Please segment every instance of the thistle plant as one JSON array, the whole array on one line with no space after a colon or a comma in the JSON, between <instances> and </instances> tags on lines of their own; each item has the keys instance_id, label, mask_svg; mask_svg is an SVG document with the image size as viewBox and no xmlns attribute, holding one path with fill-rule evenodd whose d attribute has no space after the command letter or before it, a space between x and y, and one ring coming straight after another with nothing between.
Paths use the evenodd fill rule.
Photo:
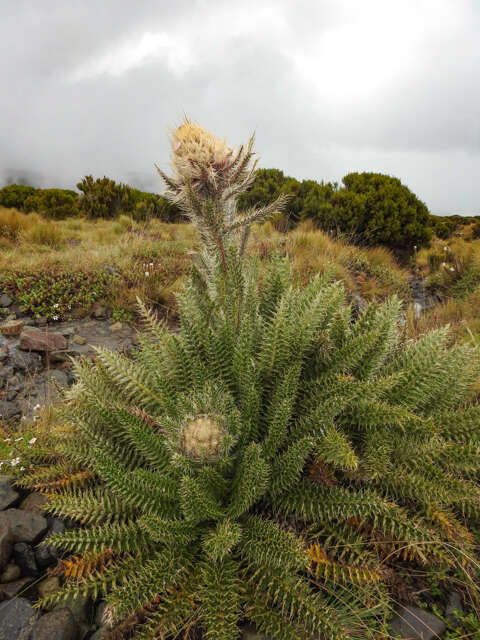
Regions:
<instances>
[{"instance_id":1,"label":"thistle plant","mask_svg":"<svg viewBox=\"0 0 480 640\"><path fill-rule=\"evenodd\" d=\"M381 630L401 578L394 575L396 566L435 571L453 579L461 566L473 589L475 544L466 519L479 517L480 407L471 400L480 369L477 350L469 345L448 347L448 330L439 329L406 344L399 329L401 306L397 299L371 306L357 319L351 312L342 283L318 274L303 290L293 287L287 260L277 257L262 280L245 252L250 224L267 219L284 201L259 210L237 212L236 199L254 179L253 141L236 151L188 120L172 134L173 176L161 172L171 198L200 230L202 249L179 301L180 331L173 333L140 304L146 326L133 359L101 348L95 364L79 359L74 364L78 382L66 395L62 415L74 429L58 443L57 463L22 479L24 484L49 494L49 511L75 519L81 525L47 540L69 553L55 570L64 579L64 589L38 602L45 607L81 593L106 600L111 638L202 638L228 640L238 637L246 621L271 638L283 640L388 637Z\"/></svg>"}]
</instances>

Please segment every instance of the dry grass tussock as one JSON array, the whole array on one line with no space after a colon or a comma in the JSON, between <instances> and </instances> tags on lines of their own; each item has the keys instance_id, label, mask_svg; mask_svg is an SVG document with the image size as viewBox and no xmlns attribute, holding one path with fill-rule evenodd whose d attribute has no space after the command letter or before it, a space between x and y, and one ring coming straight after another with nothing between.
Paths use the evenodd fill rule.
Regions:
<instances>
[{"instance_id":1,"label":"dry grass tussock","mask_svg":"<svg viewBox=\"0 0 480 640\"><path fill-rule=\"evenodd\" d=\"M360 248L350 245L338 239L334 239L326 233L316 229L311 221L305 221L294 230L286 234L280 232L269 222L253 230L252 251L266 257L279 250L287 253L290 257L296 279L299 283L306 283L316 273L331 270L335 278L343 280L351 293L360 295L367 300L386 297L395 293L405 300L409 299L408 272L399 267L390 251L382 247Z\"/></svg>"},{"instance_id":2,"label":"dry grass tussock","mask_svg":"<svg viewBox=\"0 0 480 640\"><path fill-rule=\"evenodd\" d=\"M28 245L36 245L42 247L57 249L64 245L64 239L62 231L57 222L44 219L39 215L35 213L25 214L15 209L0 207L0 247L6 250Z\"/></svg>"}]
</instances>

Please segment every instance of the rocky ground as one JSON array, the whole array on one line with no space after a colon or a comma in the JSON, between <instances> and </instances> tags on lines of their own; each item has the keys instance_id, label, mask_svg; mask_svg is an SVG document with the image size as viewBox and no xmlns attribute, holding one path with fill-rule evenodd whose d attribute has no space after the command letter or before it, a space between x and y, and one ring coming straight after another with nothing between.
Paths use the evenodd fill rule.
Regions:
<instances>
[{"instance_id":1,"label":"rocky ground","mask_svg":"<svg viewBox=\"0 0 480 640\"><path fill-rule=\"evenodd\" d=\"M0 328L0 417L6 420L23 417L27 419L32 418L41 407L54 403L58 396L58 389L65 388L73 382L73 378L71 357L82 355L89 357L95 357L94 346L102 346L115 350L129 352L136 344L136 330L126 323L116 322L108 318L105 308L100 305L94 306L92 317L64 322L47 322L42 318L34 319L24 314L13 304L8 296L2 295L0 299L0 305L10 302L9 306L3 306L4 318Z\"/></svg>"},{"instance_id":2,"label":"rocky ground","mask_svg":"<svg viewBox=\"0 0 480 640\"><path fill-rule=\"evenodd\" d=\"M47 611L36 609L32 605L37 599L60 589L60 584L58 576L49 574L49 570L56 565L59 557L56 548L41 543L54 533L62 532L74 524L58 518L51 518L45 515L42 508L46 501L45 497L38 493L26 493L12 486L12 477L0 475L0 640L81 640L85 638L100 640L105 637L107 629L102 620L105 603L91 601L87 598L81 598L58 605Z\"/></svg>"}]
</instances>

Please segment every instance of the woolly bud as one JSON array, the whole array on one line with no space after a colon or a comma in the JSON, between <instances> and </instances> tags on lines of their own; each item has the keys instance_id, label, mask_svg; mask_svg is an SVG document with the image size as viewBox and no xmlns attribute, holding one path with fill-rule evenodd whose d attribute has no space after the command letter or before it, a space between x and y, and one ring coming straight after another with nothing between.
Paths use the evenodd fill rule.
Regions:
<instances>
[{"instance_id":1,"label":"woolly bud","mask_svg":"<svg viewBox=\"0 0 480 640\"><path fill-rule=\"evenodd\" d=\"M181 443L183 451L187 457L193 460L199 461L216 459L222 451L225 437L225 432L223 427L217 419L205 415L201 415L189 420L186 424L182 432L181 439Z\"/></svg>"},{"instance_id":2,"label":"woolly bud","mask_svg":"<svg viewBox=\"0 0 480 640\"><path fill-rule=\"evenodd\" d=\"M211 190L216 190L223 182L228 181L228 170L232 167L233 157L233 149L209 132L198 125L187 120L173 132L171 144L173 153L172 161L177 180L180 184L191 183L198 191Z\"/></svg>"}]
</instances>

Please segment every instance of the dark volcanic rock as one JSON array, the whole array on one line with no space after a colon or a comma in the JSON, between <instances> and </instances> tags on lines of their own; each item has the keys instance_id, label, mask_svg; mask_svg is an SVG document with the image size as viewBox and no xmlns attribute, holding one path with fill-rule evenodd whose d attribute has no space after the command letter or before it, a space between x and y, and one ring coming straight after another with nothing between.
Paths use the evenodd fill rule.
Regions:
<instances>
[{"instance_id":1,"label":"dark volcanic rock","mask_svg":"<svg viewBox=\"0 0 480 640\"><path fill-rule=\"evenodd\" d=\"M38 612L36 612L26 598L16 598L0 604L0 640L28 640L34 625L38 617Z\"/></svg>"},{"instance_id":2,"label":"dark volcanic rock","mask_svg":"<svg viewBox=\"0 0 480 640\"><path fill-rule=\"evenodd\" d=\"M445 611L445 616L449 619L452 624L457 624L458 626L458 621L455 615L455 611L457 611L461 614L463 614L463 604L461 595L458 592L454 591L449 594Z\"/></svg>"},{"instance_id":3,"label":"dark volcanic rock","mask_svg":"<svg viewBox=\"0 0 480 640\"><path fill-rule=\"evenodd\" d=\"M31 511L35 511L39 513L43 513L43 508L48 502L47 498L43 494L36 492L32 492L19 504L19 509Z\"/></svg>"},{"instance_id":4,"label":"dark volcanic rock","mask_svg":"<svg viewBox=\"0 0 480 640\"><path fill-rule=\"evenodd\" d=\"M63 608L54 610L42 616L36 623L32 631L31 640L77 640L79 636L79 627L74 617L69 609L65 607Z\"/></svg>"},{"instance_id":5,"label":"dark volcanic rock","mask_svg":"<svg viewBox=\"0 0 480 640\"><path fill-rule=\"evenodd\" d=\"M35 549L35 556L38 566L42 568L46 568L56 563L61 556L61 551L52 545L45 544L45 540L52 535L56 533L63 533L65 530L65 525L62 520L55 518L47 518L49 530L42 544Z\"/></svg>"},{"instance_id":6,"label":"dark volcanic rock","mask_svg":"<svg viewBox=\"0 0 480 640\"><path fill-rule=\"evenodd\" d=\"M398 609L395 616L390 623L391 631L392 635L398 634L402 639L415 640L434 640L440 637L446 627L445 623L434 615L417 607L409 606Z\"/></svg>"},{"instance_id":7,"label":"dark volcanic rock","mask_svg":"<svg viewBox=\"0 0 480 640\"><path fill-rule=\"evenodd\" d=\"M22 575L27 576L37 577L40 573L39 569L37 565L33 548L27 543L22 542L14 544L13 550L15 562L21 569Z\"/></svg>"},{"instance_id":8,"label":"dark volcanic rock","mask_svg":"<svg viewBox=\"0 0 480 640\"><path fill-rule=\"evenodd\" d=\"M33 579L30 577L25 577L17 580L4 583L0 584L0 600L9 600L16 597L21 593L31 584Z\"/></svg>"},{"instance_id":9,"label":"dark volcanic rock","mask_svg":"<svg viewBox=\"0 0 480 640\"><path fill-rule=\"evenodd\" d=\"M12 551L13 543L13 537L10 531L10 527L6 521L0 521L0 569L3 569L7 565Z\"/></svg>"},{"instance_id":10,"label":"dark volcanic rock","mask_svg":"<svg viewBox=\"0 0 480 640\"><path fill-rule=\"evenodd\" d=\"M10 355L12 364L15 369L27 373L34 373L42 369L43 364L41 356L36 353L21 352L16 349L14 349Z\"/></svg>"},{"instance_id":11,"label":"dark volcanic rock","mask_svg":"<svg viewBox=\"0 0 480 640\"><path fill-rule=\"evenodd\" d=\"M0 582L5 583L17 580L21 577L21 572L19 568L14 563L10 563L6 565L4 570L0 575Z\"/></svg>"},{"instance_id":12,"label":"dark volcanic rock","mask_svg":"<svg viewBox=\"0 0 480 640\"><path fill-rule=\"evenodd\" d=\"M39 514L31 511L13 509L9 509L0 513L0 526L3 524L7 526L11 534L13 542L23 542L34 543L40 539L47 529L47 520Z\"/></svg>"},{"instance_id":13,"label":"dark volcanic rock","mask_svg":"<svg viewBox=\"0 0 480 640\"><path fill-rule=\"evenodd\" d=\"M11 297L7 294L6 295L5 293L0 296L0 307L1 307L5 308L10 306L11 305L13 301Z\"/></svg>"},{"instance_id":14,"label":"dark volcanic rock","mask_svg":"<svg viewBox=\"0 0 480 640\"><path fill-rule=\"evenodd\" d=\"M21 411L19 407L16 403L6 400L0 400L0 419L8 420L12 418L21 414Z\"/></svg>"},{"instance_id":15,"label":"dark volcanic rock","mask_svg":"<svg viewBox=\"0 0 480 640\"><path fill-rule=\"evenodd\" d=\"M0 510L6 509L10 506L19 498L19 494L11 487L14 477L5 475L0 477Z\"/></svg>"}]
</instances>

